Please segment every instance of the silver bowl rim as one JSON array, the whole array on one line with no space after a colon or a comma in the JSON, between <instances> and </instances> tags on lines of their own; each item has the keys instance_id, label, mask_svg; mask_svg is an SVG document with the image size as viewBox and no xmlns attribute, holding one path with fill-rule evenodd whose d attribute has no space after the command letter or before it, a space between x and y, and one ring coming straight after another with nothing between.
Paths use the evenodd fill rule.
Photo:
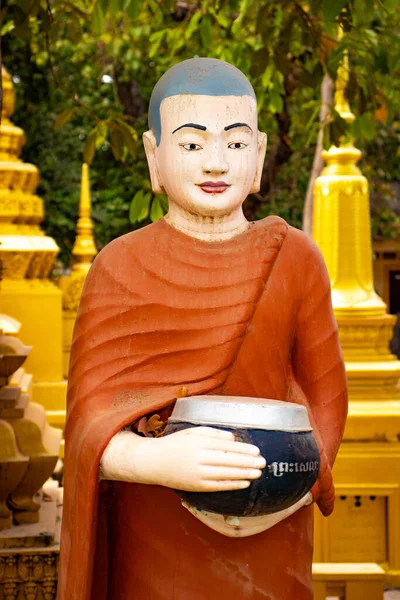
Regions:
<instances>
[{"instance_id":1,"label":"silver bowl rim","mask_svg":"<svg viewBox=\"0 0 400 600\"><path fill-rule=\"evenodd\" d=\"M305 406L289 402L272 399L232 396L201 395L182 398L177 400L172 413L167 423L188 423L196 425L226 427L236 429L255 429L269 431L298 432L311 432L312 430L307 410Z\"/></svg>"}]
</instances>

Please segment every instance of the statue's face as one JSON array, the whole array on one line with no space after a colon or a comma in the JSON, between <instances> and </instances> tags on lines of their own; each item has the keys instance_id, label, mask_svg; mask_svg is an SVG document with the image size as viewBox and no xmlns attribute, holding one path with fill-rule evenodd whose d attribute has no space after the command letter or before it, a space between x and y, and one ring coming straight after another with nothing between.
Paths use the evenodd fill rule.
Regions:
<instances>
[{"instance_id":1,"label":"statue's face","mask_svg":"<svg viewBox=\"0 0 400 600\"><path fill-rule=\"evenodd\" d=\"M170 199L183 208L197 215L206 216L222 216L231 212L241 205L250 192L257 191L265 152L266 138L265 134L259 134L257 128L257 109L255 100L249 96L224 96L180 95L167 98L161 103L161 141L158 147L153 143L151 152L147 142L146 147L152 179L153 187L163 189Z\"/></svg>"}]
</instances>

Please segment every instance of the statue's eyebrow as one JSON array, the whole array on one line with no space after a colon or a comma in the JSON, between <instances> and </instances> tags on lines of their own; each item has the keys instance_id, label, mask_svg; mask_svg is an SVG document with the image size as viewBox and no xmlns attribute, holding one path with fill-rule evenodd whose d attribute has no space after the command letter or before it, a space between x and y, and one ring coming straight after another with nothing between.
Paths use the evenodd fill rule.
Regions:
<instances>
[{"instance_id":1,"label":"statue's eyebrow","mask_svg":"<svg viewBox=\"0 0 400 600\"><path fill-rule=\"evenodd\" d=\"M199 130L206 131L207 129L205 126L193 123L187 123L182 125L173 131L172 134L183 128L194 128Z\"/></svg>"},{"instance_id":2,"label":"statue's eyebrow","mask_svg":"<svg viewBox=\"0 0 400 600\"><path fill-rule=\"evenodd\" d=\"M253 132L252 128L246 123L242 123L238 122L227 126L223 129L226 131L230 130L234 128L243 127L249 128L251 132Z\"/></svg>"}]
</instances>

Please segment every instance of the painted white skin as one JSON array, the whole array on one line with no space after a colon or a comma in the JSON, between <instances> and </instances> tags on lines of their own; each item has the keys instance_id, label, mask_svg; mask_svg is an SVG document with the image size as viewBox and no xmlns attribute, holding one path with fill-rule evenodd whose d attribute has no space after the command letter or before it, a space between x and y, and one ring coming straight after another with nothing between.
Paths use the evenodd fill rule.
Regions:
<instances>
[{"instance_id":1,"label":"painted white skin","mask_svg":"<svg viewBox=\"0 0 400 600\"><path fill-rule=\"evenodd\" d=\"M213 97L207 96L182 95L164 99L161 105L162 136L158 148L152 131L144 133L144 141L153 189L157 193L168 193L169 211L165 218L170 225L192 237L210 242L217 242L230 239L245 231L249 225L242 211L242 205L248 194L259 190L260 182L266 147L266 134L258 132L256 101L248 96ZM162 486L189 491L220 491L242 489L261 476L265 461L256 446L235 441L233 433L200 426L159 438L143 438L130 431L121 431L114 436L105 450L101 459L100 478ZM224 535L232 537L244 537L264 531L312 501L309 493L296 504L284 511L263 517L226 518L222 515L204 512L184 503L184 507L206 525ZM202 128L183 126L195 123Z\"/></svg>"},{"instance_id":2,"label":"painted white skin","mask_svg":"<svg viewBox=\"0 0 400 600\"><path fill-rule=\"evenodd\" d=\"M241 489L249 486L251 480L258 478L266 463L256 446L235 441L232 433L205 427L199 427L181 431L161 438L143 438L129 431L122 431L113 438L103 455L101 463L101 478L115 479L152 485L156 484L188 491L217 491Z\"/></svg>"},{"instance_id":3,"label":"painted white skin","mask_svg":"<svg viewBox=\"0 0 400 600\"><path fill-rule=\"evenodd\" d=\"M226 240L232 238L246 230L249 225L243 213L242 205L248 194L259 191L267 140L266 134L257 131L257 108L255 99L248 96L215 97L190 95L180 95L164 99L161 105L161 142L157 148L154 133L147 131L143 137L153 189L157 193L167 193L169 202L169 210L165 220L174 227L193 237L210 242ZM213 194L211 188L202 188L201 183L227 183L226 189L220 185ZM194 124L206 129L181 126Z\"/></svg>"},{"instance_id":4,"label":"painted white skin","mask_svg":"<svg viewBox=\"0 0 400 600\"><path fill-rule=\"evenodd\" d=\"M260 533L272 527L284 519L295 513L299 509L312 503L312 494L309 492L296 503L287 509L269 515L250 517L224 517L223 515L202 511L184 502L182 504L190 513L212 529L228 537L246 537Z\"/></svg>"}]
</instances>

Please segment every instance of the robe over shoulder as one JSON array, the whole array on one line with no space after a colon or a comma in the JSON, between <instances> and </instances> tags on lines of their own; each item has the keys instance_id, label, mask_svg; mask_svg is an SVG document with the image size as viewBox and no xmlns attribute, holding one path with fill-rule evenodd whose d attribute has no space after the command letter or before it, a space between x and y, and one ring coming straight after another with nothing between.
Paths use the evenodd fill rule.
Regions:
<instances>
[{"instance_id":1,"label":"robe over shoulder","mask_svg":"<svg viewBox=\"0 0 400 600\"><path fill-rule=\"evenodd\" d=\"M331 471L343 433L347 409L346 379L331 302L329 278L320 252L311 240L276 216L252 224L246 232L229 241L212 243L196 240L172 228L163 220L114 240L96 257L85 284L73 338L69 378L66 434L65 489L58 600L226 600L235 596L242 599L311 600L312 506L304 509L267 531L249 538L233 539L217 534L191 516L181 505L172 489L117 482L99 482L99 464L103 451L115 433L148 414L171 408L184 389L188 395L215 394L271 398L305 404L321 454L321 472L311 493L325 516L333 510L334 492Z\"/></svg>"}]
</instances>

